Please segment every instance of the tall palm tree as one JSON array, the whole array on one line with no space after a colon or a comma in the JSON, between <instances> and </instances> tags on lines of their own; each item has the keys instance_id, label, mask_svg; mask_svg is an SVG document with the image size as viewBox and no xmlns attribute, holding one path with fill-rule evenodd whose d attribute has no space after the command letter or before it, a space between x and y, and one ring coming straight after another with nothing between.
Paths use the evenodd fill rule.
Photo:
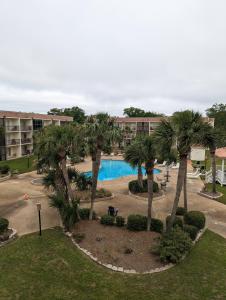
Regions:
<instances>
[{"instance_id":1,"label":"tall palm tree","mask_svg":"<svg viewBox=\"0 0 226 300\"><path fill-rule=\"evenodd\" d=\"M143 180L142 165L144 162L144 157L143 153L144 147L144 136L137 136L132 142L131 144L126 147L124 157L125 161L129 163L132 167L137 167L138 173L138 183L141 188L143 188Z\"/></svg>"},{"instance_id":2,"label":"tall palm tree","mask_svg":"<svg viewBox=\"0 0 226 300\"><path fill-rule=\"evenodd\" d=\"M166 150L170 152L171 148L176 148L178 153L180 165L179 167L177 180L176 191L170 221L169 220L167 231L171 230L175 217L183 185L185 186L184 192L185 208L187 208L187 191L186 187L187 165L187 157L191 150L191 146L198 143L200 139L199 135L204 125L201 114L200 113L188 110L183 111L174 113L172 117L167 120L163 120L159 126L156 130L155 134L155 138L156 142L159 147L160 151L166 154Z\"/></svg>"},{"instance_id":3,"label":"tall palm tree","mask_svg":"<svg viewBox=\"0 0 226 300\"><path fill-rule=\"evenodd\" d=\"M92 175L91 198L91 203L89 219L92 220L95 199L96 195L97 183L100 165L101 159L101 155L102 151L110 152L112 147L121 137L121 133L119 128L115 124L115 120L106 113L98 113L97 115L91 116L87 119L86 126L86 135L88 146L89 154L91 155L92 163Z\"/></svg>"},{"instance_id":4,"label":"tall palm tree","mask_svg":"<svg viewBox=\"0 0 226 300\"><path fill-rule=\"evenodd\" d=\"M63 126L49 126L45 127L39 132L34 136L34 151L41 161L42 161L52 169L56 170L55 175L55 181L56 191L62 193L64 189L62 191L62 185L66 186L65 187L65 196L64 201L71 205L75 198L74 193L71 186L68 174L66 163L67 157L80 152L80 147L83 143L83 130L81 126L77 126L73 124ZM78 209L77 210L78 219L79 218Z\"/></svg>"},{"instance_id":5,"label":"tall palm tree","mask_svg":"<svg viewBox=\"0 0 226 300\"><path fill-rule=\"evenodd\" d=\"M147 174L148 192L148 204L147 223L147 230L150 231L151 227L152 212L153 192L153 188L154 176L153 178L154 170L154 161L156 156L156 152L155 143L152 136L146 136L143 143L143 151L141 154L145 163L145 169Z\"/></svg>"},{"instance_id":6,"label":"tall palm tree","mask_svg":"<svg viewBox=\"0 0 226 300\"><path fill-rule=\"evenodd\" d=\"M212 176L212 193L215 194L216 194L216 159L215 154L216 150L217 138L217 133L215 129L210 125L206 123L200 135L202 145L205 147L209 148L211 160Z\"/></svg>"}]
</instances>

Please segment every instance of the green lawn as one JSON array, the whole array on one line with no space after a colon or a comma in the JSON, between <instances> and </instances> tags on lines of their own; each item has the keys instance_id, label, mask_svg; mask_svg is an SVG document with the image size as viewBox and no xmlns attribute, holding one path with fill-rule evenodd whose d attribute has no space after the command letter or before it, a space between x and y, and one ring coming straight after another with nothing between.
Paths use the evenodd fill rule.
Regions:
<instances>
[{"instance_id":1,"label":"green lawn","mask_svg":"<svg viewBox=\"0 0 226 300\"><path fill-rule=\"evenodd\" d=\"M18 173L23 173L32 171L36 169L34 162L35 158L36 160L35 156L31 155L33 156L27 157L23 157L11 160L5 161L0 161L0 165L7 165L9 166L11 170L17 170L20 172Z\"/></svg>"},{"instance_id":2,"label":"green lawn","mask_svg":"<svg viewBox=\"0 0 226 300\"><path fill-rule=\"evenodd\" d=\"M60 230L45 230L41 238L36 234L24 236L12 243L0 248L0 299L52 299L67 299L90 300L94 299L99 300L123 299L184 300L192 299L203 300L226 299L226 240L219 236L209 231L207 231L186 259L177 266L167 271L157 274L136 276L111 272L91 261L72 245L69 239L64 236Z\"/></svg>"},{"instance_id":3,"label":"green lawn","mask_svg":"<svg viewBox=\"0 0 226 300\"><path fill-rule=\"evenodd\" d=\"M226 186L222 186L219 184L217 184L216 187L217 187L217 191L222 193L223 194L222 197L221 197L217 199L214 200L222 203L225 204L226 204ZM213 184L209 183L206 185L209 192L210 191L212 190L212 185Z\"/></svg>"}]
</instances>

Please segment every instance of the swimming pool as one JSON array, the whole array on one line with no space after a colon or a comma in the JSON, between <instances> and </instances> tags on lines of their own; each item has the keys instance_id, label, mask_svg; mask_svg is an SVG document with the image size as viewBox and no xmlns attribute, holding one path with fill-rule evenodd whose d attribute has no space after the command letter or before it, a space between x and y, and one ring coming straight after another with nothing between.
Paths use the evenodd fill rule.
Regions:
<instances>
[{"instance_id":1,"label":"swimming pool","mask_svg":"<svg viewBox=\"0 0 226 300\"><path fill-rule=\"evenodd\" d=\"M133 175L137 175L137 168L133 168L126 162L122 160L102 160L101 162L101 166L99 171L98 180L102 181L107 180L111 180L126 176ZM154 170L154 174L159 174L161 170L155 169ZM86 172L85 174L89 176L93 176L91 170L90 172ZM142 167L142 171L145 176L146 172L143 167Z\"/></svg>"}]
</instances>

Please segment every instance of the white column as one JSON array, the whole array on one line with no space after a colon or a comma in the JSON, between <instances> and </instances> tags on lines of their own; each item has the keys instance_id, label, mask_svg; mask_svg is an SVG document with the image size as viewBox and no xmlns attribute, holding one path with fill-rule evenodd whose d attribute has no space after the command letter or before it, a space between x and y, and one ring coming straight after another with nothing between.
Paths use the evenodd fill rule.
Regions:
<instances>
[{"instance_id":1,"label":"white column","mask_svg":"<svg viewBox=\"0 0 226 300\"><path fill-rule=\"evenodd\" d=\"M224 176L224 159L222 159L222 175L221 182L221 186L223 186Z\"/></svg>"}]
</instances>

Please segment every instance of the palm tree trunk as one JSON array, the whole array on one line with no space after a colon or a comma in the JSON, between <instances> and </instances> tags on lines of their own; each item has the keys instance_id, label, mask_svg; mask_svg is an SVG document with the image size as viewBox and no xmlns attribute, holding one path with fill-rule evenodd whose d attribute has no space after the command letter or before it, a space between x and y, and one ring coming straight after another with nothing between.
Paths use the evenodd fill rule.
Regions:
<instances>
[{"instance_id":1,"label":"palm tree trunk","mask_svg":"<svg viewBox=\"0 0 226 300\"><path fill-rule=\"evenodd\" d=\"M176 212L178 205L184 181L185 168L186 168L187 155L182 155L184 156L180 157L180 164L178 172L177 183L176 188L176 192L175 196L172 210L170 220L167 227L167 231L168 233L171 229L176 215Z\"/></svg>"},{"instance_id":2,"label":"palm tree trunk","mask_svg":"<svg viewBox=\"0 0 226 300\"><path fill-rule=\"evenodd\" d=\"M61 160L61 164L62 170L63 175L67 189L68 194L69 198L69 203L73 203L72 202L74 199L74 194L72 189L70 183L68 175L68 173L66 165L66 160L65 158ZM80 217L78 209L78 205L77 204L76 211L76 212L78 220L80 220Z\"/></svg>"},{"instance_id":3,"label":"palm tree trunk","mask_svg":"<svg viewBox=\"0 0 226 300\"><path fill-rule=\"evenodd\" d=\"M147 176L148 188L148 210L147 227L147 231L149 231L151 230L151 226L152 210L153 194L153 166L148 172Z\"/></svg>"},{"instance_id":4,"label":"palm tree trunk","mask_svg":"<svg viewBox=\"0 0 226 300\"><path fill-rule=\"evenodd\" d=\"M215 149L211 149L210 153L211 157L212 173L212 193L215 194L216 192L216 162L215 153Z\"/></svg>"},{"instance_id":5,"label":"palm tree trunk","mask_svg":"<svg viewBox=\"0 0 226 300\"><path fill-rule=\"evenodd\" d=\"M188 205L187 196L187 157L186 159L186 163L185 167L184 180L183 186L184 198L184 207L187 213L188 209Z\"/></svg>"},{"instance_id":6,"label":"palm tree trunk","mask_svg":"<svg viewBox=\"0 0 226 300\"><path fill-rule=\"evenodd\" d=\"M92 158L92 179L91 196L91 204L90 209L89 220L92 220L94 207L94 203L96 196L97 182L98 178L99 170L101 159L101 151L102 150L98 149L95 157Z\"/></svg>"},{"instance_id":7,"label":"palm tree trunk","mask_svg":"<svg viewBox=\"0 0 226 300\"><path fill-rule=\"evenodd\" d=\"M141 164L138 164L138 183L141 188L143 188L143 177L142 168Z\"/></svg>"}]
</instances>

